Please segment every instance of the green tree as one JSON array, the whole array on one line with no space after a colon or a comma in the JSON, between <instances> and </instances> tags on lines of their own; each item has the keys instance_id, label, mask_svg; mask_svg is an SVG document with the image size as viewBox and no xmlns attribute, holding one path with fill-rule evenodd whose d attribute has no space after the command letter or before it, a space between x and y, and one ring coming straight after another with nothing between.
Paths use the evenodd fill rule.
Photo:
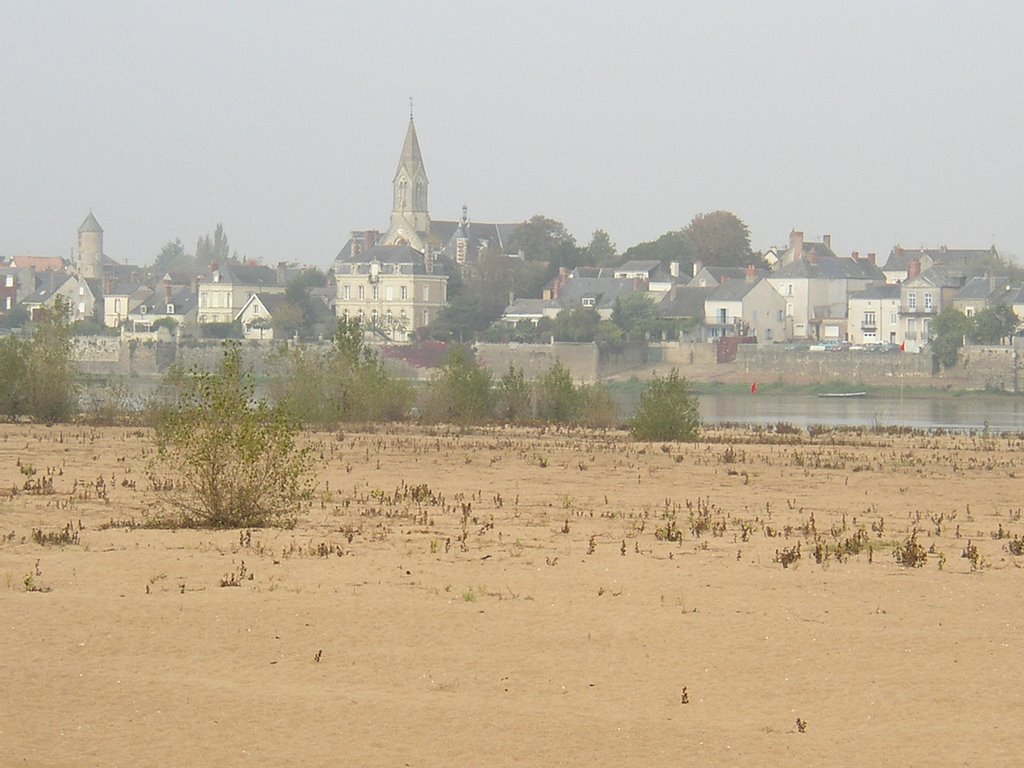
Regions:
<instances>
[{"instance_id":1,"label":"green tree","mask_svg":"<svg viewBox=\"0 0 1024 768\"><path fill-rule=\"evenodd\" d=\"M481 423L491 419L492 409L491 375L488 371L477 366L470 353L465 347L457 346L452 348L440 373L432 379L429 386L423 415L429 421L465 424Z\"/></svg>"},{"instance_id":2,"label":"green tree","mask_svg":"<svg viewBox=\"0 0 1024 768\"><path fill-rule=\"evenodd\" d=\"M964 342L965 335L969 333L971 328L970 320L961 312L952 307L948 307L936 316L931 326L932 337L930 343L933 358L940 367L948 369L956 365L959 352Z\"/></svg>"},{"instance_id":3,"label":"green tree","mask_svg":"<svg viewBox=\"0 0 1024 768\"><path fill-rule=\"evenodd\" d=\"M510 363L508 370L497 383L494 395L495 399L495 415L500 419L511 422L520 422L528 420L532 416L531 388L525 377L522 369L517 369Z\"/></svg>"},{"instance_id":4,"label":"green tree","mask_svg":"<svg viewBox=\"0 0 1024 768\"><path fill-rule=\"evenodd\" d=\"M677 369L673 369L666 377L655 376L641 394L639 406L630 423L631 434L638 440L651 441L692 441L698 438L701 425L697 398L691 393L688 382L680 376Z\"/></svg>"},{"instance_id":5,"label":"green tree","mask_svg":"<svg viewBox=\"0 0 1024 768\"><path fill-rule=\"evenodd\" d=\"M222 223L218 222L212 236L208 234L198 238L195 257L197 263L204 266L214 263L222 265L232 260L237 261L237 253L232 257L227 236L224 230Z\"/></svg>"},{"instance_id":6,"label":"green tree","mask_svg":"<svg viewBox=\"0 0 1024 768\"><path fill-rule=\"evenodd\" d=\"M593 234L590 243L586 248L586 258L589 263L598 266L611 266L616 263L618 256L615 245L606 231L602 229L596 229Z\"/></svg>"},{"instance_id":7,"label":"green tree","mask_svg":"<svg viewBox=\"0 0 1024 768\"><path fill-rule=\"evenodd\" d=\"M569 369L558 360L551 368L536 380L534 384L537 414L541 420L555 422L570 422L579 420L584 399L574 384Z\"/></svg>"},{"instance_id":8,"label":"green tree","mask_svg":"<svg viewBox=\"0 0 1024 768\"><path fill-rule=\"evenodd\" d=\"M9 419L16 418L25 414L28 408L27 379L29 344L15 335L6 335L0 342L0 414Z\"/></svg>"},{"instance_id":9,"label":"green tree","mask_svg":"<svg viewBox=\"0 0 1024 768\"><path fill-rule=\"evenodd\" d=\"M470 292L466 292L453 299L443 308L427 330L427 336L442 341L452 340L464 343L473 339L477 333L487 328L495 318L493 311L486 308L479 297Z\"/></svg>"},{"instance_id":10,"label":"green tree","mask_svg":"<svg viewBox=\"0 0 1024 768\"><path fill-rule=\"evenodd\" d=\"M578 307L573 309L564 309L555 317L554 336L556 341L580 342L595 342L600 321L600 317L595 309L588 307Z\"/></svg>"},{"instance_id":11,"label":"green tree","mask_svg":"<svg viewBox=\"0 0 1024 768\"><path fill-rule=\"evenodd\" d=\"M663 263L672 262L679 262L682 275L692 275L693 262L698 259L698 252L689 234L684 230L668 231L653 241L640 243L628 249L621 257L622 261L637 260L657 260Z\"/></svg>"},{"instance_id":12,"label":"green tree","mask_svg":"<svg viewBox=\"0 0 1024 768\"><path fill-rule=\"evenodd\" d=\"M1002 344L1006 340L1014 335L1020 323L1020 321L1010 305L1001 304L987 308L978 312L972 317L968 334L972 342L979 344L994 345Z\"/></svg>"},{"instance_id":13,"label":"green tree","mask_svg":"<svg viewBox=\"0 0 1024 768\"><path fill-rule=\"evenodd\" d=\"M255 399L253 375L243 365L240 344L226 341L220 368L214 373L194 369L180 379L184 385L176 407L166 410L156 430L156 452L148 468L149 478L163 500L173 506L172 523L188 527L213 528L292 526L299 514L309 506L315 480L311 450L297 444L297 428L282 410Z\"/></svg>"},{"instance_id":14,"label":"green tree","mask_svg":"<svg viewBox=\"0 0 1024 768\"><path fill-rule=\"evenodd\" d=\"M154 271L163 274L173 271L191 271L197 268L196 258L187 253L181 240L176 238L164 245L154 262Z\"/></svg>"},{"instance_id":15,"label":"green tree","mask_svg":"<svg viewBox=\"0 0 1024 768\"><path fill-rule=\"evenodd\" d=\"M697 256L705 266L710 265L732 267L743 267L756 262L750 244L749 230L746 224L733 213L719 210L706 214L699 214L694 217L684 231L695 247Z\"/></svg>"},{"instance_id":16,"label":"green tree","mask_svg":"<svg viewBox=\"0 0 1024 768\"><path fill-rule=\"evenodd\" d=\"M511 236L509 250L514 253L519 251L529 260L555 262L557 266L570 266L567 264L557 264L571 251L576 251L575 238L568 232L562 223L539 214L516 227ZM574 260L579 257L574 254L572 258Z\"/></svg>"},{"instance_id":17,"label":"green tree","mask_svg":"<svg viewBox=\"0 0 1024 768\"><path fill-rule=\"evenodd\" d=\"M75 370L71 355L72 337L70 302L62 296L56 296L53 307L42 307L36 319L27 357L26 376L26 387L28 403L28 412L34 419L47 423L68 420L77 413L79 395L75 378Z\"/></svg>"},{"instance_id":18,"label":"green tree","mask_svg":"<svg viewBox=\"0 0 1024 768\"><path fill-rule=\"evenodd\" d=\"M646 293L636 292L616 300L611 319L621 330L627 340L645 340L653 333L659 333L666 326L657 315L657 308L653 301Z\"/></svg>"}]
</instances>

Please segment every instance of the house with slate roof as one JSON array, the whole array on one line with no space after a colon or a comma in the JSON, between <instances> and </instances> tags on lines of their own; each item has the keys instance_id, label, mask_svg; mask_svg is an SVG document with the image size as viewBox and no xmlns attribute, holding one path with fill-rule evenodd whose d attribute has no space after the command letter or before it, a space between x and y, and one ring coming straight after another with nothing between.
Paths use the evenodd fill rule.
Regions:
<instances>
[{"instance_id":1,"label":"house with slate roof","mask_svg":"<svg viewBox=\"0 0 1024 768\"><path fill-rule=\"evenodd\" d=\"M750 268L747 278L743 280L729 280L714 288L705 301L704 325L707 337L713 339L725 336L753 336L763 342L782 341L786 339L787 324L785 315L786 301L766 279L758 278L755 268Z\"/></svg>"},{"instance_id":2,"label":"house with slate roof","mask_svg":"<svg viewBox=\"0 0 1024 768\"><path fill-rule=\"evenodd\" d=\"M429 324L447 303L447 274L427 256L409 245L376 245L371 248L335 262L337 285L336 309L338 316L357 319L380 337L395 341L411 341L416 330Z\"/></svg>"},{"instance_id":3,"label":"house with slate roof","mask_svg":"<svg viewBox=\"0 0 1024 768\"><path fill-rule=\"evenodd\" d=\"M735 267L705 266L698 260L694 265L694 275L687 284L696 287L717 287L730 280L745 281L749 268ZM760 269L755 268L757 277L764 278L771 274L770 270Z\"/></svg>"},{"instance_id":4,"label":"house with slate roof","mask_svg":"<svg viewBox=\"0 0 1024 768\"><path fill-rule=\"evenodd\" d=\"M786 301L785 313L789 323L788 338L821 340L827 338L845 339L848 298L873 283L884 282L884 276L881 270L867 259L837 257L823 243L820 249L817 244L803 244L801 232L793 232L791 250L801 252L806 255L778 266L766 279Z\"/></svg>"},{"instance_id":5,"label":"house with slate roof","mask_svg":"<svg viewBox=\"0 0 1024 768\"><path fill-rule=\"evenodd\" d=\"M999 305L1012 305L1020 288L1009 285L1008 278L986 275L969 278L964 285L955 295L952 300L952 306L968 317L973 317L976 313L985 309Z\"/></svg>"},{"instance_id":6,"label":"house with slate roof","mask_svg":"<svg viewBox=\"0 0 1024 768\"><path fill-rule=\"evenodd\" d=\"M928 342L931 336L931 328L934 318L945 308L952 305L953 297L965 286L966 278L961 270L955 267L935 266L916 275L917 261L911 263L909 276L900 284L901 294L900 320L903 343L907 352L919 352Z\"/></svg>"},{"instance_id":7,"label":"house with slate roof","mask_svg":"<svg viewBox=\"0 0 1024 768\"><path fill-rule=\"evenodd\" d=\"M199 325L210 323L232 323L239 311L254 293L285 293L287 275L277 270L262 265L240 264L212 264L210 272L210 280L199 283L197 321Z\"/></svg>"},{"instance_id":8,"label":"house with slate roof","mask_svg":"<svg viewBox=\"0 0 1024 768\"><path fill-rule=\"evenodd\" d=\"M851 294L848 304L848 319L847 328L848 340L855 345L899 344L903 342L900 326L901 290L898 284L879 283L869 286L861 291Z\"/></svg>"},{"instance_id":9,"label":"house with slate roof","mask_svg":"<svg viewBox=\"0 0 1024 768\"><path fill-rule=\"evenodd\" d=\"M678 286L670 290L656 306L657 318L671 322L675 330L668 334L686 341L702 341L704 337L705 308L707 300L716 289L711 287Z\"/></svg>"},{"instance_id":10,"label":"house with slate roof","mask_svg":"<svg viewBox=\"0 0 1024 768\"><path fill-rule=\"evenodd\" d=\"M999 256L995 246L987 249L958 249L945 246L935 249L922 248L917 250L905 249L897 244L892 250L882 270L886 277L886 281L892 283L901 282L911 277L911 273L919 274L935 266L943 266L967 272L971 271L990 258Z\"/></svg>"}]
</instances>

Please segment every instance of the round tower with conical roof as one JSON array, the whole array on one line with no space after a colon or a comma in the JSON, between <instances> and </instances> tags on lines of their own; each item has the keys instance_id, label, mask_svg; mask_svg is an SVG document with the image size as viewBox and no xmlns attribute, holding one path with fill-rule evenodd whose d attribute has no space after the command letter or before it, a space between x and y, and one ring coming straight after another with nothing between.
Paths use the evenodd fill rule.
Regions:
<instances>
[{"instance_id":1,"label":"round tower with conical roof","mask_svg":"<svg viewBox=\"0 0 1024 768\"><path fill-rule=\"evenodd\" d=\"M80 277L88 279L102 278L103 234L103 230L91 211L78 229L77 269Z\"/></svg>"}]
</instances>

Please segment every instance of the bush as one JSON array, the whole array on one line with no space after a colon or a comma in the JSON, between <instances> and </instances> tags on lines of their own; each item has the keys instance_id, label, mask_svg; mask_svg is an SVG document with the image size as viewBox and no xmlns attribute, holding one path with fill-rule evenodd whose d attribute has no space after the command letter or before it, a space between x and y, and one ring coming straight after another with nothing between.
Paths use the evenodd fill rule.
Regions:
<instances>
[{"instance_id":1,"label":"bush","mask_svg":"<svg viewBox=\"0 0 1024 768\"><path fill-rule=\"evenodd\" d=\"M309 449L297 447L295 426L283 410L253 399L254 385L251 373L243 369L240 344L226 341L220 371L211 373L193 369L180 378L182 386L177 405L164 411L156 432L157 451L149 467L149 478L162 499L177 506L174 523L187 527L222 528L290 526L309 503L313 484L312 459Z\"/></svg>"},{"instance_id":2,"label":"bush","mask_svg":"<svg viewBox=\"0 0 1024 768\"><path fill-rule=\"evenodd\" d=\"M508 370L497 383L495 398L495 413L497 417L505 421L514 422L528 421L532 415L531 388L525 377L522 369L517 369L510 363Z\"/></svg>"},{"instance_id":3,"label":"bush","mask_svg":"<svg viewBox=\"0 0 1024 768\"><path fill-rule=\"evenodd\" d=\"M664 378L655 376L641 394L639 406L630 424L630 431L636 439L650 441L691 441L698 438L701 425L697 398L691 393L688 382L678 374L678 370L674 369Z\"/></svg>"},{"instance_id":4,"label":"bush","mask_svg":"<svg viewBox=\"0 0 1024 768\"><path fill-rule=\"evenodd\" d=\"M0 342L0 414L10 418L27 415L37 421L51 423L70 420L78 411L78 393L71 353L70 306L64 297L57 296L53 308L43 308L34 324L33 334L30 339L20 339L12 335Z\"/></svg>"},{"instance_id":5,"label":"bush","mask_svg":"<svg viewBox=\"0 0 1024 768\"><path fill-rule=\"evenodd\" d=\"M477 366L466 347L456 346L451 351L441 372L431 380L421 413L425 421L465 424L483 423L491 419L492 411L491 376L489 372Z\"/></svg>"},{"instance_id":6,"label":"bush","mask_svg":"<svg viewBox=\"0 0 1024 768\"><path fill-rule=\"evenodd\" d=\"M270 378L269 389L272 400L287 412L290 418L303 423L330 426L345 422L371 422L400 420L407 416L415 399L410 383L389 376L376 356L364 344L362 327L356 319L341 318L338 323L331 345L328 349L293 346L284 349L276 359L280 370Z\"/></svg>"},{"instance_id":7,"label":"bush","mask_svg":"<svg viewBox=\"0 0 1024 768\"><path fill-rule=\"evenodd\" d=\"M573 383L569 370L560 362L556 362L548 371L535 381L535 395L537 415L541 420L555 422L567 422L578 421L582 413L585 398Z\"/></svg>"}]
</instances>

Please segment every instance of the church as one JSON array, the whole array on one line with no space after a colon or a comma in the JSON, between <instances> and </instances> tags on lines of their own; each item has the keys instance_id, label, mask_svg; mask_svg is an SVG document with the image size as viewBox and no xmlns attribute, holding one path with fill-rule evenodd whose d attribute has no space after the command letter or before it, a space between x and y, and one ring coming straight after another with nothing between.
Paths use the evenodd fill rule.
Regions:
<instances>
[{"instance_id":1,"label":"church","mask_svg":"<svg viewBox=\"0 0 1024 768\"><path fill-rule=\"evenodd\" d=\"M393 182L393 204L388 231L356 230L335 259L334 266L337 283L337 316L357 319L380 339L394 342L411 341L417 330L429 324L447 303L447 280L452 271L477 260L484 251L505 252L512 233L519 223L496 224L470 222L465 206L458 221L431 220L428 205L428 180L412 113Z\"/></svg>"}]
</instances>

